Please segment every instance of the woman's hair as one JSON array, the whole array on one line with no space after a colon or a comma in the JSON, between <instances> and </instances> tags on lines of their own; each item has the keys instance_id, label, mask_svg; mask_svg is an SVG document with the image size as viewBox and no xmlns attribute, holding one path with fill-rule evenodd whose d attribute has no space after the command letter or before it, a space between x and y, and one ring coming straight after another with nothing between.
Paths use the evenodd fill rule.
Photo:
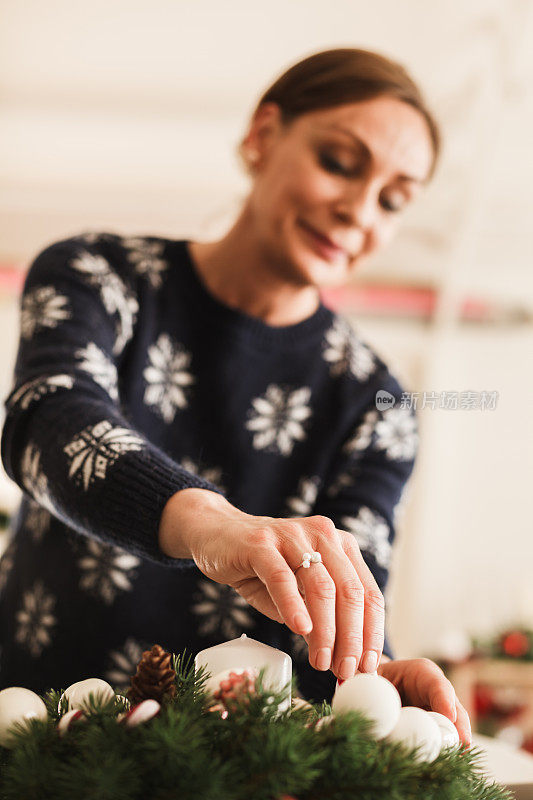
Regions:
<instances>
[{"instance_id":1,"label":"woman's hair","mask_svg":"<svg viewBox=\"0 0 533 800\"><path fill-rule=\"evenodd\" d=\"M426 120L433 148L433 159L429 178L433 175L440 150L441 140L438 124L427 106L419 88L401 65L379 54L367 50L352 48L339 48L320 52L305 58L288 69L264 92L254 111L254 116L263 103L274 102L280 107L282 122L288 124L304 113L332 107L347 103L363 101L380 96L394 97L410 105L419 111ZM243 154L242 141L238 151Z\"/></svg>"}]
</instances>

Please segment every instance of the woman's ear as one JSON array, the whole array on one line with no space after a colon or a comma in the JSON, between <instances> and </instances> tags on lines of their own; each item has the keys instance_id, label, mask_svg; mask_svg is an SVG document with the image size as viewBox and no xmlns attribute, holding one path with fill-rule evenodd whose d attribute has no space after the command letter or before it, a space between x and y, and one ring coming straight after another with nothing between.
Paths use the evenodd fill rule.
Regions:
<instances>
[{"instance_id":1,"label":"woman's ear","mask_svg":"<svg viewBox=\"0 0 533 800\"><path fill-rule=\"evenodd\" d=\"M277 103L269 102L260 106L253 115L248 131L238 148L248 170L253 174L264 162L281 131L281 111Z\"/></svg>"}]
</instances>

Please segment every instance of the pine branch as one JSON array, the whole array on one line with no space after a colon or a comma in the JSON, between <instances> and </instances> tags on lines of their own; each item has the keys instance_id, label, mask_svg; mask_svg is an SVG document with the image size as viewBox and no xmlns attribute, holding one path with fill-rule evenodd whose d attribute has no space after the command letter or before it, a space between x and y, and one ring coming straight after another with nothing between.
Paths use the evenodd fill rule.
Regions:
<instances>
[{"instance_id":1,"label":"pine branch","mask_svg":"<svg viewBox=\"0 0 533 800\"><path fill-rule=\"evenodd\" d=\"M176 686L176 695L173 702L181 704L186 703L196 706L201 706L205 705L207 698L205 686L210 674L204 666L196 668L194 662L194 657L184 649L183 653L172 656L172 664L176 674L175 684Z\"/></svg>"},{"instance_id":2,"label":"pine branch","mask_svg":"<svg viewBox=\"0 0 533 800\"><path fill-rule=\"evenodd\" d=\"M49 718L57 721L68 709L68 702L66 698L62 698L63 692L62 690L57 690L51 689L43 695L41 696L45 704Z\"/></svg>"},{"instance_id":3,"label":"pine branch","mask_svg":"<svg viewBox=\"0 0 533 800\"><path fill-rule=\"evenodd\" d=\"M256 682L255 692L239 695L226 718L209 710L210 699L205 689L207 670L195 668L191 655L172 656L176 677L176 696L162 707L159 715L134 729L118 723L115 714L124 708L123 700L92 697L86 702L86 719L75 724L63 737L58 736L57 721L61 692L49 691L44 698L50 716L47 722L34 720L15 735L15 746L10 750L0 749L0 800L85 800L137 800L148 795L152 800L270 800L287 793L303 800L438 800L505 800L511 796L500 786L486 780L479 768L480 752L451 747L430 764L414 761L414 752L400 744L372 738L370 721L358 713L337 715L333 723L315 729L315 718L331 710L327 704L279 713L278 706L286 697L287 687L276 693L264 686L264 672Z\"/></svg>"}]
</instances>

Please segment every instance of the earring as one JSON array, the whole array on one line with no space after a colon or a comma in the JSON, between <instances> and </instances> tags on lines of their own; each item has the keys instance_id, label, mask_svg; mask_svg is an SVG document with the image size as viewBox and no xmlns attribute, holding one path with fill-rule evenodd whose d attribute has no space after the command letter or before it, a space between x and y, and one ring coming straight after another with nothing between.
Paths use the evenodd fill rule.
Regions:
<instances>
[{"instance_id":1,"label":"earring","mask_svg":"<svg viewBox=\"0 0 533 800\"><path fill-rule=\"evenodd\" d=\"M260 156L260 154L258 150L254 148L248 148L246 151L247 158L249 162L253 165L254 164L259 160Z\"/></svg>"}]
</instances>

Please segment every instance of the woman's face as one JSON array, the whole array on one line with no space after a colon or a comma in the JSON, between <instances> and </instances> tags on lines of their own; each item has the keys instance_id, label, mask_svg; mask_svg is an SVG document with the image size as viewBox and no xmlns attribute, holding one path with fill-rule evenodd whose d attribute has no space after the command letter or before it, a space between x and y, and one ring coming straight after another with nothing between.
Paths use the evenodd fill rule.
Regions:
<instances>
[{"instance_id":1,"label":"woman's face","mask_svg":"<svg viewBox=\"0 0 533 800\"><path fill-rule=\"evenodd\" d=\"M258 154L249 201L262 247L269 260L281 270L286 278L301 285L327 286L342 283L353 273L357 266L389 242L406 209L419 192L431 169L433 152L428 126L424 118L416 109L394 98L384 96L368 100L304 114L287 126L282 126L278 106L272 103L263 106L252 122L246 144Z\"/></svg>"}]
</instances>

